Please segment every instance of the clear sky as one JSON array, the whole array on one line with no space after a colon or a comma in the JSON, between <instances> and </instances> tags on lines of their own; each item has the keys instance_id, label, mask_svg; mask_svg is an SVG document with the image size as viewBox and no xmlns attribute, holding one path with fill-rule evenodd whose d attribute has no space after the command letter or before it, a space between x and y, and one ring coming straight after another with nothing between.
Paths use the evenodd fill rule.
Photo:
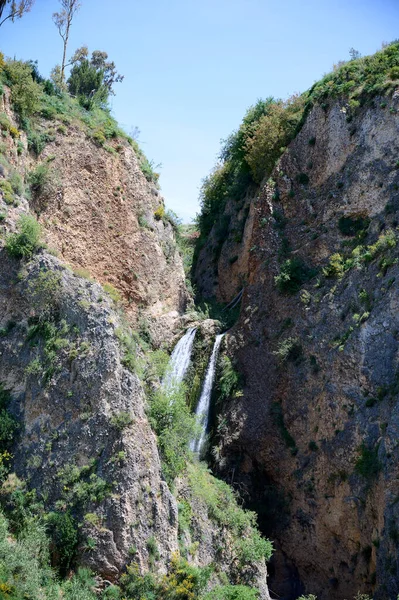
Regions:
<instances>
[{"instance_id":1,"label":"clear sky","mask_svg":"<svg viewBox=\"0 0 399 600\"><path fill-rule=\"evenodd\" d=\"M348 51L352 46L364 55L380 49L382 42L399 38L399 0L112 0L82 0L82 7L72 25L68 57L78 46L87 45L90 50L105 50L125 77L124 82L116 86L116 95L112 100L113 115L129 133L136 125L140 131L139 142L150 160L162 164L160 182L167 205L187 221L199 211L198 194L202 178L210 171L216 160L221 140L237 128L247 108L261 98L272 96L284 98L293 93L306 90L339 60L349 58ZM36 0L32 12L14 24L9 22L0 29L0 49L8 56L38 60L41 73L47 76L54 65L61 62L62 44L51 18L52 13L60 8L57 0Z\"/></svg>"}]
</instances>

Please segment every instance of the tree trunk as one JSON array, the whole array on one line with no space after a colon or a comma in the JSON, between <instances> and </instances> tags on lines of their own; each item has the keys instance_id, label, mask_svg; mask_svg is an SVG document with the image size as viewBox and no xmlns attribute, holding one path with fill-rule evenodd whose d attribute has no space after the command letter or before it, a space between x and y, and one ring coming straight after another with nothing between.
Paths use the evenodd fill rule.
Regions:
<instances>
[{"instance_id":1,"label":"tree trunk","mask_svg":"<svg viewBox=\"0 0 399 600\"><path fill-rule=\"evenodd\" d=\"M65 79L65 72L66 54L69 35L70 21L68 21L64 41L63 56L62 60L61 73L61 82L64 83Z\"/></svg>"}]
</instances>

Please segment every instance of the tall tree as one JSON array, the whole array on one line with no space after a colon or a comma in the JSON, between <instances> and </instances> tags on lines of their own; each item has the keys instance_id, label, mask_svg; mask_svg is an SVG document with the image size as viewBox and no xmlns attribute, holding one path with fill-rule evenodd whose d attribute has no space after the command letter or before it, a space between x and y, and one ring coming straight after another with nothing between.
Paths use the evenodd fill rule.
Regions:
<instances>
[{"instance_id":1,"label":"tall tree","mask_svg":"<svg viewBox=\"0 0 399 600\"><path fill-rule=\"evenodd\" d=\"M63 55L61 67L61 83L64 83L65 78L66 55L68 43L71 24L74 16L81 6L80 0L60 0L62 10L53 14L53 20L63 41Z\"/></svg>"},{"instance_id":2,"label":"tall tree","mask_svg":"<svg viewBox=\"0 0 399 600\"><path fill-rule=\"evenodd\" d=\"M13 21L16 19L20 18L26 13L30 11L34 3L34 0L18 0L20 1L12 0L0 0L0 26L2 26L4 22L10 19ZM4 11L7 5L9 5L9 10L7 16L3 17Z\"/></svg>"},{"instance_id":3,"label":"tall tree","mask_svg":"<svg viewBox=\"0 0 399 600\"><path fill-rule=\"evenodd\" d=\"M94 104L106 104L108 98L110 94L115 95L113 88L114 84L123 81L124 76L117 72L115 63L108 60L108 55L106 52L97 50L92 53L91 60L89 56L88 48L84 46L75 52L69 63L74 65L71 71L68 81L68 89L71 94L78 97L80 102L87 108Z\"/></svg>"}]
</instances>

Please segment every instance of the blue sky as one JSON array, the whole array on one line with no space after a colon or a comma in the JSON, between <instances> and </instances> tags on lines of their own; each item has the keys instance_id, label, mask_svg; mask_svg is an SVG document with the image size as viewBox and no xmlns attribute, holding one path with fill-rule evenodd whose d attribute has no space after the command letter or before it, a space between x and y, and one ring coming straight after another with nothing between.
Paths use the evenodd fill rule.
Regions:
<instances>
[{"instance_id":1,"label":"blue sky","mask_svg":"<svg viewBox=\"0 0 399 600\"><path fill-rule=\"evenodd\" d=\"M91 49L106 50L126 79L116 87L116 97L112 99L113 114L128 132L137 126L140 131L139 142L150 160L162 164L160 182L167 205L187 221L199 211L198 194L202 178L214 167L221 141L237 128L247 108L257 100L271 95L284 98L293 93L306 90L339 60L348 58L348 51L352 46L363 54L369 54L380 48L382 42L399 38L399 0L206 0L112 0L82 0L82 7L72 26L68 55L84 44ZM0 30L0 48L6 55L24 59L37 59L42 75L48 75L52 67L61 60L62 44L51 18L52 13L60 8L57 0L36 0L33 11L15 24L7 23Z\"/></svg>"}]
</instances>

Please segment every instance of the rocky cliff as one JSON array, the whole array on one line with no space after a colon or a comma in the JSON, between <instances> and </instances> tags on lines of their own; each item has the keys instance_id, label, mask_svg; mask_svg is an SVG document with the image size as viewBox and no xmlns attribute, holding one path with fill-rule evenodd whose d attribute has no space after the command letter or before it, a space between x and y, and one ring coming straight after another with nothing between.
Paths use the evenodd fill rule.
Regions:
<instances>
[{"instance_id":1,"label":"rocky cliff","mask_svg":"<svg viewBox=\"0 0 399 600\"><path fill-rule=\"evenodd\" d=\"M219 584L246 584L258 587L262 598L268 599L263 553L249 551L242 543L256 533L253 516L241 510L233 496L196 463L185 469L184 460L174 486L170 476L167 484L159 443L147 416L150 396L160 389L160 371L150 373L150 360L165 362L165 352L186 322L182 315L189 300L173 227L165 213L163 201L135 143L122 134L107 113L97 113L97 122L69 98L42 97L41 113L35 116L34 128L24 133L11 109L9 88L3 89L1 123L3 133L0 180L0 395L2 427L0 459L2 507L18 522L19 509L44 519L52 537L51 558L65 576L74 565L88 566L98 575L101 587L117 581L130 563L132 583L151 571L152 585L177 585L173 579L159 583L156 576L170 572L178 556L213 573L209 588ZM37 215L46 244L37 243L26 251L21 218L31 213ZM11 239L18 240L18 250L10 251Z\"/></svg>"},{"instance_id":2,"label":"rocky cliff","mask_svg":"<svg viewBox=\"0 0 399 600\"><path fill-rule=\"evenodd\" d=\"M305 590L322 598L348 598L360 591L381 599L396 597L399 588L398 553L398 386L398 233L399 179L398 163L399 93L393 89L389 94L364 96L361 102L351 102L345 94L313 103L298 134L250 200L244 235L237 246L231 221L218 258L212 253L211 242L200 251L195 275L204 295L229 302L245 283L240 319L226 337L227 351L243 381L242 394L224 401L213 441L220 472L248 494L249 504L258 511L263 529L277 544L270 587L279 597L294 598ZM213 281L201 276L208 268L214 271Z\"/></svg>"}]
</instances>

